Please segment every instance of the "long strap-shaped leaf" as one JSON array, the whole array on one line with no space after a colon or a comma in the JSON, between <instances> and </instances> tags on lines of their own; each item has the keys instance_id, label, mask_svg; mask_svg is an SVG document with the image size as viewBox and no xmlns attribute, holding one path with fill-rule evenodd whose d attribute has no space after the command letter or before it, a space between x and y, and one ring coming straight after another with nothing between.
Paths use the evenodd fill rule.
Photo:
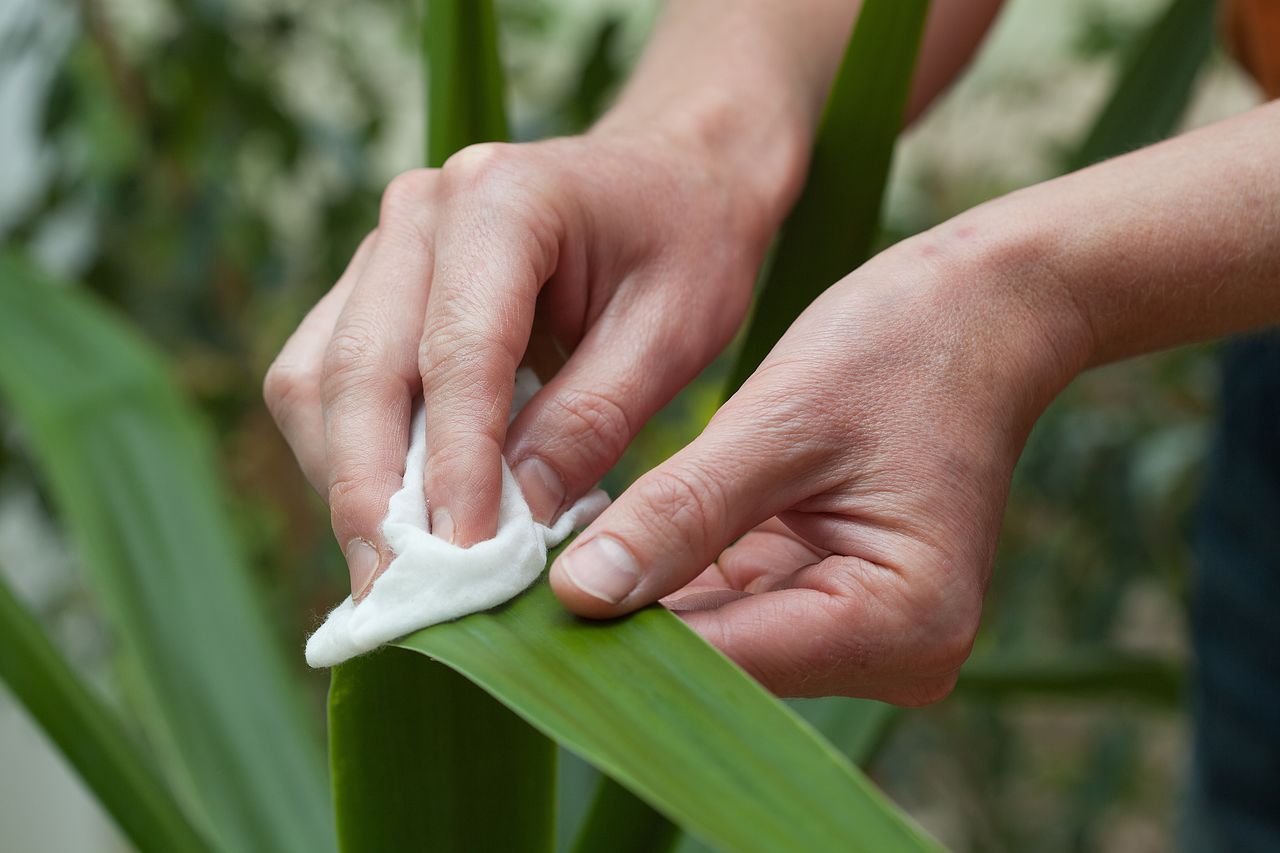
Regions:
<instances>
[{"instance_id":1,"label":"long strap-shaped leaf","mask_svg":"<svg viewBox=\"0 0 1280 853\"><path fill-rule=\"evenodd\" d=\"M1171 708L1182 707L1186 693L1185 667L1179 662L1165 658L1134 655L1114 650L1076 650L1063 653L998 653L973 660L962 670L956 690L958 694L976 697L998 699L1005 697L1058 697L1076 701L1096 701L1101 698L1119 698Z\"/></svg>"},{"instance_id":2,"label":"long strap-shaped leaf","mask_svg":"<svg viewBox=\"0 0 1280 853\"><path fill-rule=\"evenodd\" d=\"M901 124L928 4L927 0L869 0L864 5L833 87L816 141L806 186L783 230L748 333L726 388L726 397L739 387L794 319L822 290L865 260L873 245L894 142ZM809 707L823 726L839 734L849 755L860 764L870 757L897 716L896 708L869 702ZM607 820L626 819L655 831L655 848L665 844L660 821L653 823L652 813L642 804L628 803L624 794L606 780L584 830L584 844L595 843L592 833Z\"/></svg>"},{"instance_id":3,"label":"long strap-shaped leaf","mask_svg":"<svg viewBox=\"0 0 1280 853\"><path fill-rule=\"evenodd\" d=\"M818 295L867 260L874 243L895 140L901 128L929 0L865 0L831 92L814 148L807 182L783 229L753 313L752 320L727 384L725 396L730 396L753 372L788 327Z\"/></svg>"},{"instance_id":4,"label":"long strap-shaped leaf","mask_svg":"<svg viewBox=\"0 0 1280 853\"><path fill-rule=\"evenodd\" d=\"M84 293L49 279L14 257L0 255L0 393L23 428L63 520L69 527L139 689L133 698L177 794L192 817L220 848L237 851L325 851L333 847L318 741L308 729L301 699L262 613L225 510L208 437L166 373L159 355Z\"/></svg>"},{"instance_id":5,"label":"long strap-shaped leaf","mask_svg":"<svg viewBox=\"0 0 1280 853\"><path fill-rule=\"evenodd\" d=\"M1210 52L1214 35L1215 0L1172 0L1145 32L1122 70L1119 81L1095 123L1067 165L1070 171L1158 141L1169 135L1184 112L1196 76Z\"/></svg>"},{"instance_id":6,"label":"long strap-shaped leaf","mask_svg":"<svg viewBox=\"0 0 1280 853\"><path fill-rule=\"evenodd\" d=\"M346 662L333 670L329 702L331 780L341 850L377 853L430 850L436 853L500 850L506 853L544 853L554 847L556 745L450 667L402 650L387 649ZM438 168L452 152L475 142L504 140L506 132L502 77L498 59L492 0L428 0L423 37L425 68L429 81L427 161Z\"/></svg>"},{"instance_id":7,"label":"long strap-shaped leaf","mask_svg":"<svg viewBox=\"0 0 1280 853\"><path fill-rule=\"evenodd\" d=\"M499 58L496 21L492 0L427 0L422 44L428 82L427 163L438 168L454 152L474 143L506 140L508 135L504 104L505 94L504 80Z\"/></svg>"},{"instance_id":8,"label":"long strap-shaped leaf","mask_svg":"<svg viewBox=\"0 0 1280 853\"><path fill-rule=\"evenodd\" d=\"M187 819L150 764L135 747L110 711L83 683L44 634L38 624L0 580L0 676L73 767L138 850L157 853L202 853L213 850Z\"/></svg>"},{"instance_id":9,"label":"long strap-shaped leaf","mask_svg":"<svg viewBox=\"0 0 1280 853\"><path fill-rule=\"evenodd\" d=\"M821 699L791 700L788 704L858 767L867 768L875 758L883 744L895 727L903 712L896 706L871 700L839 697L826 697Z\"/></svg>"},{"instance_id":10,"label":"long strap-shaped leaf","mask_svg":"<svg viewBox=\"0 0 1280 853\"><path fill-rule=\"evenodd\" d=\"M331 767L341 849L349 851L500 851L550 850L554 840L554 744L458 673L426 657L388 647L334 669L330 697Z\"/></svg>"},{"instance_id":11,"label":"long strap-shaped leaf","mask_svg":"<svg viewBox=\"0 0 1280 853\"><path fill-rule=\"evenodd\" d=\"M930 843L837 753L796 716L666 611L656 607L607 625L586 623L567 614L543 583L503 608L423 630L400 644L444 662L480 685L539 729L580 754L690 830L725 850L878 850L929 849Z\"/></svg>"},{"instance_id":12,"label":"long strap-shaped leaf","mask_svg":"<svg viewBox=\"0 0 1280 853\"><path fill-rule=\"evenodd\" d=\"M580 620L563 609L544 581L504 607L419 631L396 644L435 658L460 671L552 738L576 752L716 848L731 851L893 851L934 849L933 845L856 770L802 720L668 612L655 606L609 624Z\"/></svg>"},{"instance_id":13,"label":"long strap-shaped leaf","mask_svg":"<svg viewBox=\"0 0 1280 853\"><path fill-rule=\"evenodd\" d=\"M680 837L679 828L663 815L649 806L611 778L603 775L599 781L590 808L572 848L575 853L594 853L605 850L615 853L665 853L673 849Z\"/></svg>"},{"instance_id":14,"label":"long strap-shaped leaf","mask_svg":"<svg viewBox=\"0 0 1280 853\"><path fill-rule=\"evenodd\" d=\"M722 396L728 398L743 384L794 320L826 288L865 261L874 246L894 145L903 120L929 0L866 0L830 94L816 140L805 187L784 226L757 300L748 330ZM864 701L810 710L845 741L848 754L861 765L868 761L898 715L896 708Z\"/></svg>"}]
</instances>

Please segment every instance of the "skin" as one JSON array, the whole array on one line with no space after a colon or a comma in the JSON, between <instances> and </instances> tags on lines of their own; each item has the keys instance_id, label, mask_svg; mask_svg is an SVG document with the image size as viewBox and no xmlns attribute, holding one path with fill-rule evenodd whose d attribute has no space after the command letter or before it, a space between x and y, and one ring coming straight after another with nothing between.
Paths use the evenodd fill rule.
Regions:
<instances>
[{"instance_id":1,"label":"skin","mask_svg":"<svg viewBox=\"0 0 1280 853\"><path fill-rule=\"evenodd\" d=\"M1267 106L1198 132L999 199L893 247L837 283L808 309L697 440L629 488L551 567L551 584L567 608L594 619L615 616L660 599L772 690L783 695L854 695L918 705L946 696L973 641L1013 468L1031 424L1076 374L1094 364L1280 321L1280 164L1263 156L1280 136L1280 108ZM536 512L562 507L608 469L640 424L700 368L738 327L764 243L794 196L820 98L795 94L825 90L849 28L847 4L813 4L832 17L806 30L786 30L778 4L760 3L730 16L722 35L761 40L761 66L724 72L694 49L699 31L726 19L727 5L709 1L673 4L658 38L614 112L587 137L484 150L453 172L417 173L418 186L388 194L382 222L343 278L304 322L268 378L268 399L310 480L329 495L339 542L367 541L384 566L374 530L401 475L410 398L421 383L433 423L458 425L432 446L432 513L448 508L454 541L472 542L492 531L490 478L500 447L513 463L542 458L552 471L553 498L528 488ZM963 63L982 31L957 0L933 11L913 102L919 110ZM505 435L492 421L506 411L511 374L524 351L536 316L573 356ZM727 86L739 73L760 77L744 114ZM673 91L694 97L668 118L659 105ZM353 589L363 586L376 568L352 558ZM496 210L525 214L523 230ZM665 146L644 134L663 126Z\"/></svg>"},{"instance_id":2,"label":"skin","mask_svg":"<svg viewBox=\"0 0 1280 853\"><path fill-rule=\"evenodd\" d=\"M384 194L378 228L362 244L342 278L301 323L265 376L265 398L307 478L330 505L334 532L347 557L357 601L393 557L378 532L390 496L401 484L412 400L422 394L430 423L426 491L433 532L466 547L495 533L503 453L540 521L549 521L601 479L644 423L719 353L743 321L759 261L802 183L814 128L859 5L849 0L804 0L805 15L789 0L679 0L670 4L639 66L613 109L586 135L521 145L475 145L460 152L438 170L414 170L394 179ZM942 0L932 17L911 109L922 109L970 55L999 3ZM513 369L526 357L541 366L569 352L567 363L507 427Z\"/></svg>"},{"instance_id":3,"label":"skin","mask_svg":"<svg viewBox=\"0 0 1280 853\"><path fill-rule=\"evenodd\" d=\"M1280 101L1186 136L1002 198L891 248L833 286L800 317L757 371L691 445L638 481L569 547L550 570L553 588L572 610L601 619L660 599L771 689L786 696L855 695L915 706L948 694L977 629L1012 471L1031 425L1063 386L1090 366L1182 343L1275 324L1280 313L1280 163L1262 156L1280 135Z\"/></svg>"}]
</instances>

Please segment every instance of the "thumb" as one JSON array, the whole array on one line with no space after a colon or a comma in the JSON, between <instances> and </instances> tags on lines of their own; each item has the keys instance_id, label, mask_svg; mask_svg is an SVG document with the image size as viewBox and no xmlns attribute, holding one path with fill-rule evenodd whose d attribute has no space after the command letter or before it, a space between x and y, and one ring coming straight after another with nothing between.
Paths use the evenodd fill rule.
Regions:
<instances>
[{"instance_id":1,"label":"thumb","mask_svg":"<svg viewBox=\"0 0 1280 853\"><path fill-rule=\"evenodd\" d=\"M591 618L609 618L635 610L685 586L717 558L721 551L750 529L805 497L805 461L802 456L769 437L772 431L742 414L740 405L736 414L723 410L697 440L637 481L566 549L551 567L550 582L558 598L572 611Z\"/></svg>"}]
</instances>

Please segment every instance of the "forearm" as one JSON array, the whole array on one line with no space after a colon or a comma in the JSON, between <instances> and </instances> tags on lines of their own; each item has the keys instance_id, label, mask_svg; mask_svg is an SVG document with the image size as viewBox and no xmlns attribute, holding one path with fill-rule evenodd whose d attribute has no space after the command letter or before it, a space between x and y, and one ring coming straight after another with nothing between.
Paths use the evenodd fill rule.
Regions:
<instances>
[{"instance_id":1,"label":"forearm","mask_svg":"<svg viewBox=\"0 0 1280 853\"><path fill-rule=\"evenodd\" d=\"M964 257L982 257L983 275L1031 306L1070 371L1180 344L1280 323L1280 160L1272 155L1280 139L1280 103L1275 103L1184 136L1013 194L955 219L938 233Z\"/></svg>"},{"instance_id":2,"label":"forearm","mask_svg":"<svg viewBox=\"0 0 1280 853\"><path fill-rule=\"evenodd\" d=\"M781 216L803 179L814 127L861 2L851 0L669 0L644 55L616 103L591 132L658 134L707 158L733 175L735 181L749 181L757 202Z\"/></svg>"},{"instance_id":3,"label":"forearm","mask_svg":"<svg viewBox=\"0 0 1280 853\"><path fill-rule=\"evenodd\" d=\"M617 103L592 131L596 133L654 134L700 153L743 183L772 219L781 220L802 183L815 130L862 0L670 0L643 56ZM931 8L907 116L916 117L954 78L969 60L1000 6L1002 0L935 0Z\"/></svg>"}]
</instances>

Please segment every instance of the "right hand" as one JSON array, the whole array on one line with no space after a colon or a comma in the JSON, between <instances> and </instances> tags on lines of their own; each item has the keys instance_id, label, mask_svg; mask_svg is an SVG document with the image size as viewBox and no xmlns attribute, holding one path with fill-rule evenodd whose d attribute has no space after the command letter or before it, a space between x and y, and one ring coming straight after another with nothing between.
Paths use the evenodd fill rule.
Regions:
<instances>
[{"instance_id":1,"label":"right hand","mask_svg":"<svg viewBox=\"0 0 1280 853\"><path fill-rule=\"evenodd\" d=\"M750 300L753 277L782 212L752 196L741 177L725 173L710 146L688 145L671 137L599 133L535 143L474 145L456 154L440 169L413 170L394 179L384 194L378 228L364 240L343 276L307 315L270 368L265 379L265 400L310 482L329 503L334 531L348 559L353 593L358 601L392 558L379 530L390 496L401 487L413 398L423 393L429 429L426 491L433 532L465 547L494 535L501 482L500 454L508 459L537 518L546 523L593 486L614 463L643 424L723 348L738 329ZM570 357L508 428L513 374L530 346L536 315L539 332Z\"/></svg>"},{"instance_id":2,"label":"right hand","mask_svg":"<svg viewBox=\"0 0 1280 853\"><path fill-rule=\"evenodd\" d=\"M1029 217L986 216L976 221L963 217L893 246L828 289L802 313L757 369L693 442L635 482L560 554L550 571L550 585L568 609L590 618L614 618L660 600L769 689L783 696L849 695L908 705L937 701L951 689L976 633L1014 465L1031 426L1051 399L1087 361L1092 342L1069 288L1035 265L1058 232L1038 232L1024 242Z\"/></svg>"}]
</instances>

